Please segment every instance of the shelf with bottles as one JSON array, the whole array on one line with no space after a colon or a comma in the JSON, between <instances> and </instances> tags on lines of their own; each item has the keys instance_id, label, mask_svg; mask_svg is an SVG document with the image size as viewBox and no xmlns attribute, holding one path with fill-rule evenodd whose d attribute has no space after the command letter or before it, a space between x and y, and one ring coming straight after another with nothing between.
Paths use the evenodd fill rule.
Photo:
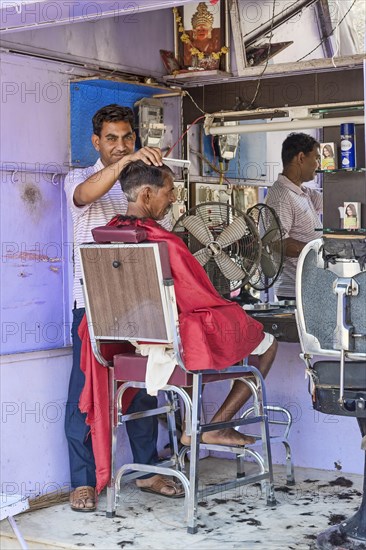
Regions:
<instances>
[{"instance_id":1,"label":"shelf with bottles","mask_svg":"<svg viewBox=\"0 0 366 550\"><path fill-rule=\"evenodd\" d=\"M364 167L359 167L355 168L343 168L324 170L316 170L316 173L326 174L330 173L347 172L365 172L366 170L366 168Z\"/></svg>"}]
</instances>

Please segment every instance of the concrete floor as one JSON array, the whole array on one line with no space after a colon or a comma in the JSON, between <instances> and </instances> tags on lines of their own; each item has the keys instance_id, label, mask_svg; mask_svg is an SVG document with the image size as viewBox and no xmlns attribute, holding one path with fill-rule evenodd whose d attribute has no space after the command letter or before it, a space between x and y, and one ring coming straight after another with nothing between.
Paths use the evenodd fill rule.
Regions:
<instances>
[{"instance_id":1,"label":"concrete floor","mask_svg":"<svg viewBox=\"0 0 366 550\"><path fill-rule=\"evenodd\" d=\"M284 467L275 466L275 485L278 504L276 508L267 508L258 486L251 485L209 497L199 505L199 529L196 535L187 534L183 521L183 500L171 500L140 492L133 484L128 486L117 516L113 519L105 518L106 498L104 493L99 499L97 512L86 514L72 512L67 503L17 516L16 521L30 548L45 549L131 549L135 550L177 548L197 549L284 550L314 550L316 546L316 536L322 531L354 514L360 505L363 478L359 475L300 468L295 469L296 485L287 487ZM224 480L223 472L234 475L235 462L211 457L200 461L202 476L205 483L215 480ZM0 523L1 550L20 548L6 520ZM347 545L333 548L353 548Z\"/></svg>"}]
</instances>

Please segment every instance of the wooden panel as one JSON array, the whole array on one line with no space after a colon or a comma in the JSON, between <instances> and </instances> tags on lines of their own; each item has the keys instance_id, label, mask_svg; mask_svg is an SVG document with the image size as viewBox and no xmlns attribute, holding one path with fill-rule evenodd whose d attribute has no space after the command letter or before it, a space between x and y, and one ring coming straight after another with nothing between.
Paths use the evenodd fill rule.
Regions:
<instances>
[{"instance_id":1,"label":"wooden panel","mask_svg":"<svg viewBox=\"0 0 366 550\"><path fill-rule=\"evenodd\" d=\"M363 72L361 67L355 69L323 72L319 73L288 76L279 76L262 79L255 105L255 107L263 107L270 108L275 107L307 105L364 100L363 83ZM245 109L254 97L259 79L255 77L250 80L244 80L220 84L207 85L190 89L190 93L198 105L206 112L216 112L222 110L233 110L235 105L239 109ZM196 108L188 96L184 101L184 114L185 122L189 124L202 113Z\"/></svg>"},{"instance_id":2,"label":"wooden panel","mask_svg":"<svg viewBox=\"0 0 366 550\"><path fill-rule=\"evenodd\" d=\"M155 262L154 251L152 247L122 245L118 247L114 247L106 245L99 245L92 248L81 248L81 255L85 277L85 284L89 301L95 337L106 336L124 339L132 338L142 340L146 339L167 340L157 269ZM112 266L120 263L118 267Z\"/></svg>"}]
</instances>

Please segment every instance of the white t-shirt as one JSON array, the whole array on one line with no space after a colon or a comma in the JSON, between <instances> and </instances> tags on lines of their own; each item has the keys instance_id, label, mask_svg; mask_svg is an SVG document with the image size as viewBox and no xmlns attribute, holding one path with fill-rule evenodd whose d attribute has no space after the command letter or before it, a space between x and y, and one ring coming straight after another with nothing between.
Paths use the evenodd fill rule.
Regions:
<instances>
[{"instance_id":1,"label":"white t-shirt","mask_svg":"<svg viewBox=\"0 0 366 550\"><path fill-rule=\"evenodd\" d=\"M323 210L323 198L322 193L309 187L303 186L299 187L282 174L279 174L278 178L268 192L265 200L266 204L275 210L281 222L284 232L283 239L290 238L306 243L318 238L320 233L314 230L323 226L319 215ZM285 257L283 271L274 286L276 295L288 297L295 297L296 268L298 259L294 258Z\"/></svg>"},{"instance_id":2,"label":"white t-shirt","mask_svg":"<svg viewBox=\"0 0 366 550\"><path fill-rule=\"evenodd\" d=\"M77 308L85 307L84 302L84 297L80 283L81 273L79 250L78 246L83 243L93 242L93 237L91 231L93 228L106 225L116 214L126 214L128 204L127 199L122 190L118 179L110 191L93 203L79 207L75 205L73 198L76 187L91 176L104 168L100 158L94 165L83 169L76 169L68 173L65 179L64 186L68 205L71 212L73 224L74 256L74 270L73 299L76 303ZM171 231L171 219L167 215L161 223L161 225ZM98 180L96 177L95 185L98 186Z\"/></svg>"}]
</instances>

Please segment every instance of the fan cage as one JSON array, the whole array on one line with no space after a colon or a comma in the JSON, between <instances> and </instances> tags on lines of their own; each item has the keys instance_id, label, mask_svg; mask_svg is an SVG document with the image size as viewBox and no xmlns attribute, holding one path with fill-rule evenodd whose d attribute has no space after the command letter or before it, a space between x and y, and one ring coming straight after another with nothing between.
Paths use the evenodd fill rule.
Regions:
<instances>
[{"instance_id":1,"label":"fan cage","mask_svg":"<svg viewBox=\"0 0 366 550\"><path fill-rule=\"evenodd\" d=\"M212 241L216 241L226 228L230 226L236 218L241 218L245 223L245 228L239 238L227 246L223 246L223 251L229 256L231 260L245 272L246 276L238 280L230 280L224 276L213 255L203 266L214 287L222 296L230 297L231 293L245 285L251 278L257 270L261 254L261 242L254 221L242 211L227 203L209 202L200 204L185 212L177 221L173 230L185 243L193 255L206 246L187 230L183 224L184 218L191 216L196 216L203 222L210 232Z\"/></svg>"},{"instance_id":2,"label":"fan cage","mask_svg":"<svg viewBox=\"0 0 366 550\"><path fill-rule=\"evenodd\" d=\"M255 223L259 236L262 242L262 252L260 261L249 282L250 286L256 290L261 291L265 291L272 287L280 275L282 271L284 259L284 246L283 241L284 231L279 218L274 209L263 203L259 203L248 209L247 214Z\"/></svg>"}]
</instances>

